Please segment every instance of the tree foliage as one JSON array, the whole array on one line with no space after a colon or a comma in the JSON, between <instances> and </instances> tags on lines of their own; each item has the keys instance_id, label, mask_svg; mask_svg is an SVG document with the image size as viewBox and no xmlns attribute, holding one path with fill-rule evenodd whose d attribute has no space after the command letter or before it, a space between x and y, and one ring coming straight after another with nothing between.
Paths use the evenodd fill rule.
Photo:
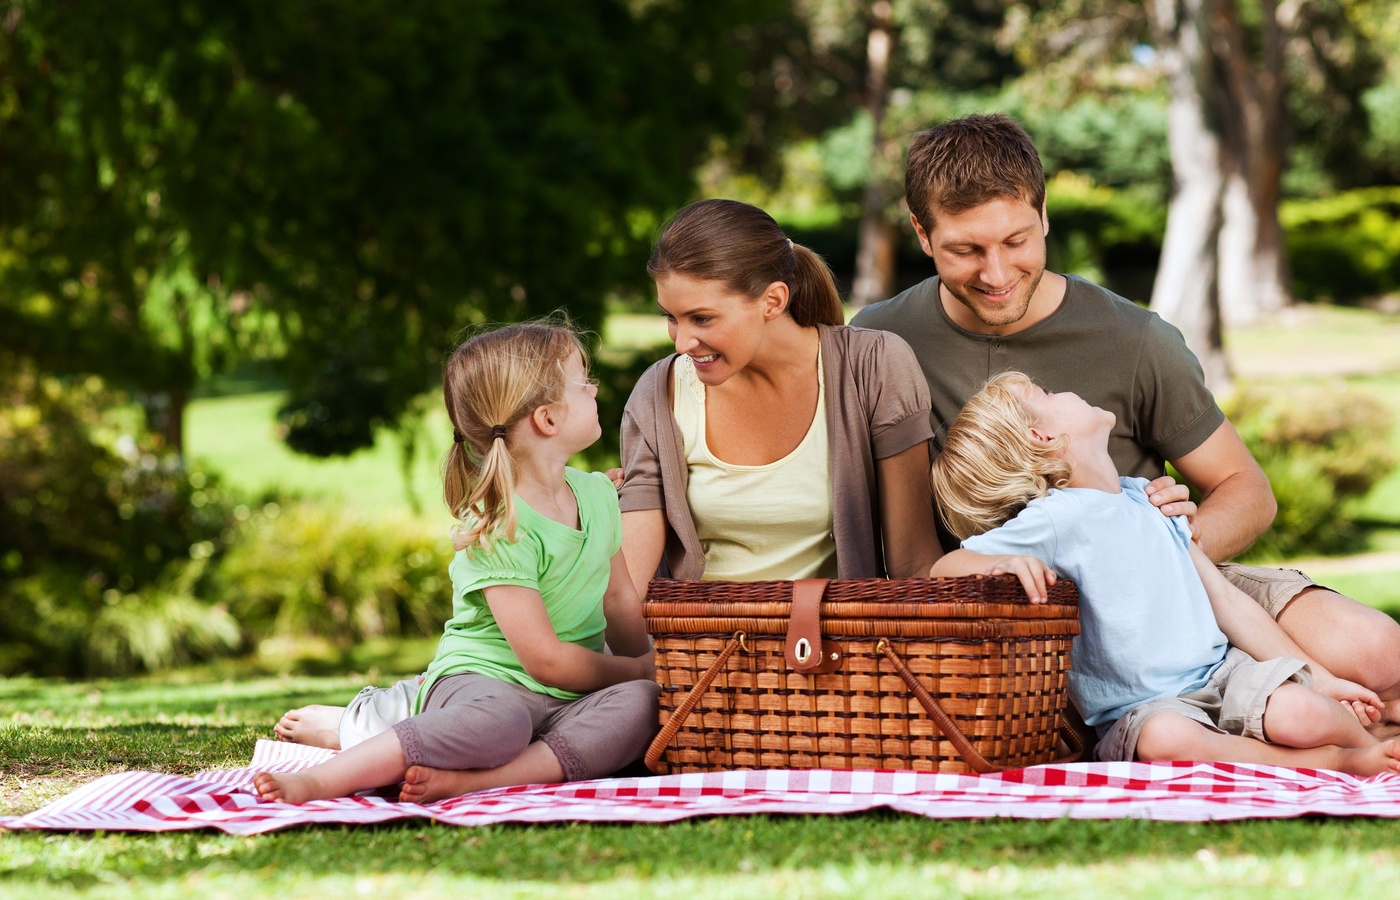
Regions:
<instances>
[{"instance_id":1,"label":"tree foliage","mask_svg":"<svg viewBox=\"0 0 1400 900\"><path fill-rule=\"evenodd\" d=\"M345 453L365 444L375 425L393 422L435 378L452 336L471 321L519 318L567 306L583 324L598 325L605 291L643 278L641 265L657 214L689 198L695 166L715 136L743 128L757 30L787 14L781 2L580 0L563 4L538 0L326 0L298 5L249 0L133 0L111 4L14 0L0 30L0 328L25 337L20 349L51 372L93 372L153 394L184 391L206 372L273 333L292 392L285 418L296 447L318 453Z\"/></svg>"}]
</instances>

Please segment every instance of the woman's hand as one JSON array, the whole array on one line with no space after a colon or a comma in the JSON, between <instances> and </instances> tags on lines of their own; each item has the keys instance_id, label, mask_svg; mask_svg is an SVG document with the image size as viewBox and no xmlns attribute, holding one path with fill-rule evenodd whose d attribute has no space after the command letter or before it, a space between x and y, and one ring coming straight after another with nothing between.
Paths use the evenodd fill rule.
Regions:
<instances>
[{"instance_id":1,"label":"woman's hand","mask_svg":"<svg viewBox=\"0 0 1400 900\"><path fill-rule=\"evenodd\" d=\"M605 471L606 476L611 482L616 490L620 490L625 481L625 474L623 468L613 468Z\"/></svg>"}]
</instances>

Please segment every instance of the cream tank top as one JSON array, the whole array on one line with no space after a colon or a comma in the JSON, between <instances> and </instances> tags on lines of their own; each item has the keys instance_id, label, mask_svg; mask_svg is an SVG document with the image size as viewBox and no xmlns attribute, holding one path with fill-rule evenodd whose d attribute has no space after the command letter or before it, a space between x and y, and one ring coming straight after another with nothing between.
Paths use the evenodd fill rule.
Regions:
<instances>
[{"instance_id":1,"label":"cream tank top","mask_svg":"<svg viewBox=\"0 0 1400 900\"><path fill-rule=\"evenodd\" d=\"M812 423L799 445L785 457L766 465L752 466L727 463L711 454L706 441L705 388L688 356L678 356L673 368L672 409L681 434L689 473L687 500L706 559L704 580L754 581L836 576L836 559L829 464L829 448L822 360L818 354L819 395Z\"/></svg>"}]
</instances>

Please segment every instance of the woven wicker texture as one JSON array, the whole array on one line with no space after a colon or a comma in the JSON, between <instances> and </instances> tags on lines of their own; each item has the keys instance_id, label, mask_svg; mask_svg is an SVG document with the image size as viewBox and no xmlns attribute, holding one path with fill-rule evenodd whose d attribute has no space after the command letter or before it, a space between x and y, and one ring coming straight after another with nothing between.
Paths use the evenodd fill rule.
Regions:
<instances>
[{"instance_id":1,"label":"woven wicker texture","mask_svg":"<svg viewBox=\"0 0 1400 900\"><path fill-rule=\"evenodd\" d=\"M1077 589L1067 580L1054 585L1047 604L1030 605L1014 576L950 579L832 580L820 605L821 635L839 645L842 656L837 672L805 676L794 671L783 657L793 593L793 582L688 582L654 579L643 608L655 645L663 727L705 678L712 679L669 738L665 729L646 760L656 772L677 772L753 768L828 768L971 772L970 755L998 768L1047 763L1059 756L1061 712L1065 707L1071 640L1079 631ZM917 680L975 751L966 754L936 724L905 679Z\"/></svg>"}]
</instances>

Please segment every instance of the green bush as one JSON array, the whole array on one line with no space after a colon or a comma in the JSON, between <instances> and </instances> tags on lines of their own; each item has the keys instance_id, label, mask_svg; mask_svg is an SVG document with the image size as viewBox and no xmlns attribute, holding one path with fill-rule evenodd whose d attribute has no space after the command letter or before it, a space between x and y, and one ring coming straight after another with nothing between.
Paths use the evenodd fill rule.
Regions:
<instances>
[{"instance_id":1,"label":"green bush","mask_svg":"<svg viewBox=\"0 0 1400 900\"><path fill-rule=\"evenodd\" d=\"M7 513L0 520L0 672L63 675L117 674L232 653L239 647L238 629L227 611L197 599L209 564L232 536L228 501L216 481L203 473L186 469L176 455L160 451L143 431L121 421L124 398L93 377L73 383L41 375L28 366L15 364L0 373L0 502Z\"/></svg>"},{"instance_id":2,"label":"green bush","mask_svg":"<svg viewBox=\"0 0 1400 900\"><path fill-rule=\"evenodd\" d=\"M1268 477L1280 509L1274 523L1249 551L1248 558L1284 558L1313 553L1337 552L1353 546L1359 536L1347 502L1363 497L1396 466L1397 458L1389 440L1393 422L1390 412L1372 396L1344 386L1281 391L1240 390L1228 405L1227 412Z\"/></svg>"},{"instance_id":3,"label":"green bush","mask_svg":"<svg viewBox=\"0 0 1400 900\"><path fill-rule=\"evenodd\" d=\"M1294 295L1302 300L1349 304L1400 289L1400 186L1359 189L1316 200L1286 202L1280 210L1292 275Z\"/></svg>"},{"instance_id":4,"label":"green bush","mask_svg":"<svg viewBox=\"0 0 1400 900\"><path fill-rule=\"evenodd\" d=\"M304 503L287 506L269 503L256 510L240 509L235 512L244 520L237 537L212 577L211 596L226 605L243 629L244 638L253 643L271 638L323 638L343 648L367 638L389 635L437 635L451 612L451 599L447 568L452 552L447 528L431 529L414 520L389 517L371 519L348 514L336 507Z\"/></svg>"}]
</instances>

